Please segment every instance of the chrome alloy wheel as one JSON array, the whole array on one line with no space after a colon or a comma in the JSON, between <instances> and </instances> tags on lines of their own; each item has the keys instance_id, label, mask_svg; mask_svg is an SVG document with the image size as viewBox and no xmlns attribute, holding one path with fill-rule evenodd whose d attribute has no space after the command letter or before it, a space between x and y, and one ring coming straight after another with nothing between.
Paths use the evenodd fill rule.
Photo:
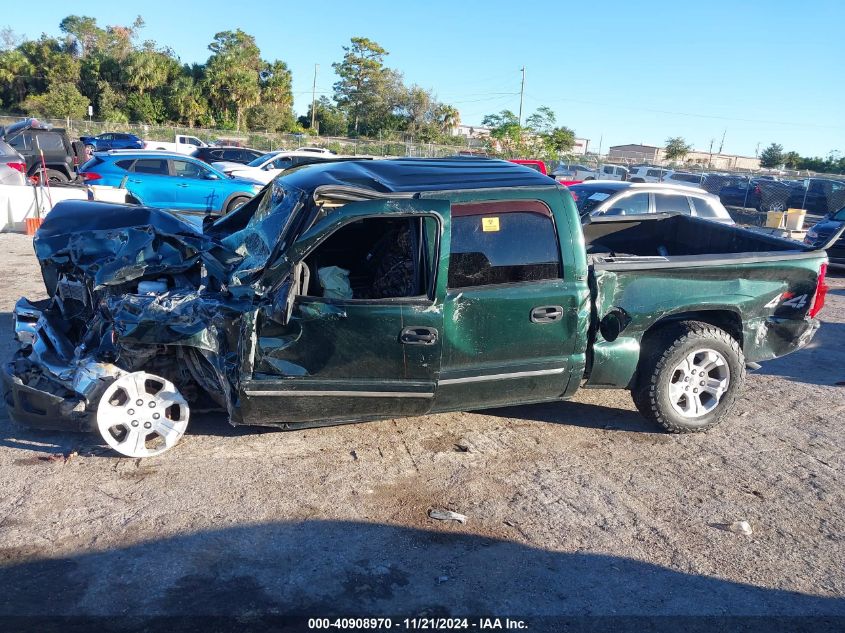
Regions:
<instances>
[{"instance_id":1,"label":"chrome alloy wheel","mask_svg":"<svg viewBox=\"0 0 845 633\"><path fill-rule=\"evenodd\" d=\"M668 386L669 400L675 411L687 418L698 418L712 412L718 405L730 384L730 370L724 355L712 349L702 349L690 353L673 369Z\"/></svg>"}]
</instances>

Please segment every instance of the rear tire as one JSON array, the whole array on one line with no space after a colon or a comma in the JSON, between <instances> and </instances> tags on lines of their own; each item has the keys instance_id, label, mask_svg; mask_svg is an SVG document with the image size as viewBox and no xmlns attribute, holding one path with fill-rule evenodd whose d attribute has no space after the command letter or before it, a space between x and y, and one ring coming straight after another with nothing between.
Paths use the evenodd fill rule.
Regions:
<instances>
[{"instance_id":1,"label":"rear tire","mask_svg":"<svg viewBox=\"0 0 845 633\"><path fill-rule=\"evenodd\" d=\"M232 199L226 206L224 213L228 214L235 210L250 200L250 197L246 196L239 196Z\"/></svg>"},{"instance_id":2,"label":"rear tire","mask_svg":"<svg viewBox=\"0 0 845 633\"><path fill-rule=\"evenodd\" d=\"M695 321L671 323L643 340L643 354L632 394L635 405L643 416L655 422L671 433L688 433L705 431L717 425L729 413L741 391L745 377L745 362L743 353L737 341L724 330L706 323Z\"/></svg>"},{"instance_id":3,"label":"rear tire","mask_svg":"<svg viewBox=\"0 0 845 633\"><path fill-rule=\"evenodd\" d=\"M53 169L46 169L46 175L49 183L63 184L68 182L69 180L67 176L61 172Z\"/></svg>"}]
</instances>

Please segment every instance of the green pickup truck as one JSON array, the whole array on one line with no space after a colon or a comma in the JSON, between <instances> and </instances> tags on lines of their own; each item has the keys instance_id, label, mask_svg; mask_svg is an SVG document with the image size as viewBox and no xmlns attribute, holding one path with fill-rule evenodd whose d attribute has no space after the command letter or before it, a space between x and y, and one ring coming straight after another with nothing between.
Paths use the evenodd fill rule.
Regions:
<instances>
[{"instance_id":1,"label":"green pickup truck","mask_svg":"<svg viewBox=\"0 0 845 633\"><path fill-rule=\"evenodd\" d=\"M39 303L20 300L15 311L19 350L3 371L6 404L15 420L42 427L100 431L105 441L123 455L151 456L172 447L185 431L191 408L223 408L232 423L293 428L568 399L579 387L628 388L640 413L674 433L707 430L728 415L742 388L747 366L798 350L813 338L824 299L825 251L752 231L682 215L617 216L582 222L568 189L536 171L503 161L455 158L328 163L297 170L277 179L242 208L200 229L174 212L93 202L61 202L47 217L34 242L50 298Z\"/></svg>"}]
</instances>

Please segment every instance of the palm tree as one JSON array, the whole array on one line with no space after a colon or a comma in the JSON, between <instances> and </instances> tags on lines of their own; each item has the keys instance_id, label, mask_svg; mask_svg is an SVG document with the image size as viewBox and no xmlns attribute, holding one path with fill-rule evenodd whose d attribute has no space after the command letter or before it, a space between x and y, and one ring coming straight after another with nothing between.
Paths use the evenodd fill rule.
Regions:
<instances>
[{"instance_id":1,"label":"palm tree","mask_svg":"<svg viewBox=\"0 0 845 633\"><path fill-rule=\"evenodd\" d=\"M443 133L449 134L460 125L461 120L459 111L455 107L448 105L441 105L438 114L438 119L439 125Z\"/></svg>"},{"instance_id":2,"label":"palm tree","mask_svg":"<svg viewBox=\"0 0 845 633\"><path fill-rule=\"evenodd\" d=\"M4 84L14 91L15 96L18 103L22 102L26 96L27 90L27 81L34 73L34 67L27 57L21 52L16 49L0 53L0 85Z\"/></svg>"},{"instance_id":3,"label":"palm tree","mask_svg":"<svg viewBox=\"0 0 845 633\"><path fill-rule=\"evenodd\" d=\"M125 67L126 83L138 91L139 95L143 95L144 91L161 86L166 82L168 70L165 60L159 53L150 51L135 51L130 55Z\"/></svg>"}]
</instances>

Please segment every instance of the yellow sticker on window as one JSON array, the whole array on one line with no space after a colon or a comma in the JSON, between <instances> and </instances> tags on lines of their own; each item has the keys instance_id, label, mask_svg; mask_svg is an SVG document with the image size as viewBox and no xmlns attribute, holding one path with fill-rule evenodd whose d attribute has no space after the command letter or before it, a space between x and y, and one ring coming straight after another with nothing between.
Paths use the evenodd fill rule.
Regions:
<instances>
[{"instance_id":1,"label":"yellow sticker on window","mask_svg":"<svg viewBox=\"0 0 845 633\"><path fill-rule=\"evenodd\" d=\"M499 217L483 217L482 220L482 228L483 232L497 232L500 230Z\"/></svg>"}]
</instances>

